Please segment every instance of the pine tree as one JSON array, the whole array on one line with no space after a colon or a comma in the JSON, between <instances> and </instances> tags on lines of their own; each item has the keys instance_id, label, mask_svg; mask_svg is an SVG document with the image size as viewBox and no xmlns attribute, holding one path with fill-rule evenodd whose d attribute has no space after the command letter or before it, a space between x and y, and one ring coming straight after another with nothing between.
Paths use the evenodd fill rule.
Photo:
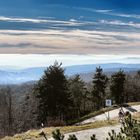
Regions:
<instances>
[{"instance_id":1,"label":"pine tree","mask_svg":"<svg viewBox=\"0 0 140 140\"><path fill-rule=\"evenodd\" d=\"M64 70L65 69L61 68L61 63L59 66L58 62L55 62L54 65L48 67L44 74L37 84L34 89L34 92L36 96L39 100L38 111L38 122L46 124L47 122L47 118L50 117L54 119L58 118L59 116L59 119L65 119L66 113L69 107L69 102L70 104L68 89L67 84L67 80L64 74Z\"/></svg>"},{"instance_id":2,"label":"pine tree","mask_svg":"<svg viewBox=\"0 0 140 140\"><path fill-rule=\"evenodd\" d=\"M104 72L103 71L101 67L97 67L99 68L96 68L96 71L94 75L93 82L92 80L93 86L92 94L93 96L93 102L97 103L96 104L97 109L99 109L104 106L105 94L105 90L107 85L108 79L106 75L102 73Z\"/></svg>"},{"instance_id":3,"label":"pine tree","mask_svg":"<svg viewBox=\"0 0 140 140\"><path fill-rule=\"evenodd\" d=\"M69 82L69 90L71 94L71 97L73 101L75 111L76 109L77 111L77 112L78 117L82 111L85 111L85 104L86 96L85 98L86 90L85 83L81 80L80 75L75 75L75 77L70 79Z\"/></svg>"},{"instance_id":4,"label":"pine tree","mask_svg":"<svg viewBox=\"0 0 140 140\"><path fill-rule=\"evenodd\" d=\"M129 113L125 119L125 121L122 127L121 128L121 133L120 131L118 135L113 129L111 133L109 133L109 138L105 139L108 140L139 140L140 136L140 122L137 120L132 119L131 113L130 115Z\"/></svg>"},{"instance_id":5,"label":"pine tree","mask_svg":"<svg viewBox=\"0 0 140 140\"><path fill-rule=\"evenodd\" d=\"M123 71L121 69L120 71L116 73L111 76L111 84L110 88L111 92L113 98L117 104L122 104L124 102L125 90L124 91L125 87L125 75Z\"/></svg>"},{"instance_id":6,"label":"pine tree","mask_svg":"<svg viewBox=\"0 0 140 140\"><path fill-rule=\"evenodd\" d=\"M62 134L61 133L59 129L56 129L56 130L52 132L52 137L53 135L54 140L64 140L64 135Z\"/></svg>"},{"instance_id":7,"label":"pine tree","mask_svg":"<svg viewBox=\"0 0 140 140\"><path fill-rule=\"evenodd\" d=\"M74 135L69 135L69 136L68 140L78 140L76 136Z\"/></svg>"}]
</instances>

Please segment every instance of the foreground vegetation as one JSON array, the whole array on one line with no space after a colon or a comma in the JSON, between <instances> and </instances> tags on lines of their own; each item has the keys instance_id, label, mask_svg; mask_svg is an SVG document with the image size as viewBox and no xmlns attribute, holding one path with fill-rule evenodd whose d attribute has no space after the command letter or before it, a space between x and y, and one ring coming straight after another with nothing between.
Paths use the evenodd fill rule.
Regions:
<instances>
[{"instance_id":1,"label":"foreground vegetation","mask_svg":"<svg viewBox=\"0 0 140 140\"><path fill-rule=\"evenodd\" d=\"M109 137L105 139L108 140L139 140L140 136L140 122L137 120L132 119L132 117L128 112L126 119L125 117L125 121L123 123L119 133L117 133L113 130L111 130L113 131L108 133ZM64 140L64 134L63 136L58 128L57 131L56 129L53 133L52 131L52 135L54 139L55 140ZM69 136L68 140L79 140L76 137L76 135L69 135ZM97 140L96 136L94 133L91 137L91 140Z\"/></svg>"}]
</instances>

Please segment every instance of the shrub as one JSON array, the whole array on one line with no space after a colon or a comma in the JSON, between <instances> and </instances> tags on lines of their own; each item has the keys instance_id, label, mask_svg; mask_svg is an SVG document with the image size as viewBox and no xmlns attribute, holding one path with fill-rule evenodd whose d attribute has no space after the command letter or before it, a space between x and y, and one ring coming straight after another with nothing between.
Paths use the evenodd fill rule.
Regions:
<instances>
[{"instance_id":1,"label":"shrub","mask_svg":"<svg viewBox=\"0 0 140 140\"><path fill-rule=\"evenodd\" d=\"M132 119L131 114L128 114L127 117L124 122L123 127L121 127L121 132L118 134L116 134L116 133L113 129L111 133L109 133L109 138L106 139L109 140L139 140L140 136L140 122L136 120Z\"/></svg>"},{"instance_id":2,"label":"shrub","mask_svg":"<svg viewBox=\"0 0 140 140\"><path fill-rule=\"evenodd\" d=\"M91 136L91 140L97 140L95 135L94 134Z\"/></svg>"},{"instance_id":3,"label":"shrub","mask_svg":"<svg viewBox=\"0 0 140 140\"><path fill-rule=\"evenodd\" d=\"M64 135L62 134L61 133L59 129L56 129L56 130L52 132L52 133L54 140L64 140Z\"/></svg>"},{"instance_id":4,"label":"shrub","mask_svg":"<svg viewBox=\"0 0 140 140\"><path fill-rule=\"evenodd\" d=\"M48 127L55 126L53 127L61 126L65 126L66 124L64 121L57 118L56 119L48 118L48 119L47 123Z\"/></svg>"},{"instance_id":5,"label":"shrub","mask_svg":"<svg viewBox=\"0 0 140 140\"><path fill-rule=\"evenodd\" d=\"M69 135L69 136L68 140L78 140L76 136L74 135Z\"/></svg>"}]
</instances>

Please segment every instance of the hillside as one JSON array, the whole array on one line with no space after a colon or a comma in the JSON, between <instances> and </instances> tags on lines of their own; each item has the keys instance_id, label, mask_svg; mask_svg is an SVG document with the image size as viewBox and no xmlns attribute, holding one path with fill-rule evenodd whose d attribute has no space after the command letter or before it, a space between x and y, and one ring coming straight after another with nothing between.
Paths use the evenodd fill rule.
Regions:
<instances>
[{"instance_id":1,"label":"hillside","mask_svg":"<svg viewBox=\"0 0 140 140\"><path fill-rule=\"evenodd\" d=\"M96 116L94 118L90 118L91 121L83 125L84 124L70 126L60 127L55 127L45 128L37 130L33 130L27 131L28 132L22 134L18 134L13 137L6 137L1 140L24 140L22 139L29 140L44 140L44 138L38 134L43 130L49 139L49 140L53 140L53 138L51 138L51 135L52 131L57 130L55 129L60 129L63 134L65 134L65 140L67 139L69 135L74 134L80 139L78 140L84 140L85 138L88 140L90 140L90 136L94 134L96 134L97 138L100 140L105 140L106 137L108 137L108 132L111 132L112 128L113 129L117 132L121 131L120 130L120 124L118 124L118 120L115 118L117 118L119 109L115 109L115 110L110 111L110 116L111 120L108 122L105 114L104 113ZM128 111L129 110L136 119L140 118L140 105L135 105L137 106L132 106L129 108L124 108L124 111ZM130 109L135 109L135 112L134 112ZM137 104L139 104L138 102ZM106 111L105 113L107 113ZM102 132L102 136L101 134ZM93 120L95 121L92 121Z\"/></svg>"}]
</instances>

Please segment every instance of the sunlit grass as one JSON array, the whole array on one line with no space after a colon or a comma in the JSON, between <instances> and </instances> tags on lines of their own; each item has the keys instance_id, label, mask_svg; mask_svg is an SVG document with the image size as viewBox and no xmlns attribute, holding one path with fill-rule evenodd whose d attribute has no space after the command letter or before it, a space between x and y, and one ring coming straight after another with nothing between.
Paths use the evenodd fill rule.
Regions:
<instances>
[{"instance_id":1,"label":"sunlit grass","mask_svg":"<svg viewBox=\"0 0 140 140\"><path fill-rule=\"evenodd\" d=\"M140 102L131 102L127 104L131 106L137 105L140 105Z\"/></svg>"},{"instance_id":2,"label":"sunlit grass","mask_svg":"<svg viewBox=\"0 0 140 140\"><path fill-rule=\"evenodd\" d=\"M93 123L83 125L75 126L70 126L58 127L54 127L44 128L43 131L44 131L47 136L47 137L51 137L52 132L57 129L61 129L60 130L63 134L73 132L84 130L103 127L105 126L118 124L117 123L117 120L111 120L109 121L97 121ZM42 131L41 129L39 130L32 130L25 132L27 133L18 134L13 137L6 137L1 140L27 140L29 139L38 140L42 137L38 134Z\"/></svg>"}]
</instances>

